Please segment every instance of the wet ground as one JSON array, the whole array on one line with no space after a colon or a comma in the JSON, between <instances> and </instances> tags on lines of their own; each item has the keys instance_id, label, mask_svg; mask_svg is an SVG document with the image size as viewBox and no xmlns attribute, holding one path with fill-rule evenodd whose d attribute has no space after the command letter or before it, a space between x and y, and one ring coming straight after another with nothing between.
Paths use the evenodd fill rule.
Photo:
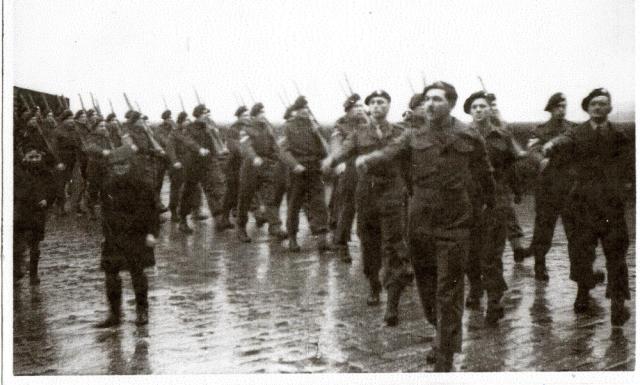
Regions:
<instances>
[{"instance_id":1,"label":"wet ground","mask_svg":"<svg viewBox=\"0 0 640 385\"><path fill-rule=\"evenodd\" d=\"M368 307L365 303L368 288L363 276L356 234L350 245L355 263L346 265L330 254L318 256L304 218L301 222L301 253L289 254L283 244L269 241L265 230L256 230L251 222L248 231L255 241L250 244L238 244L233 231L214 235L212 219L194 224L195 234L186 238L173 223L164 223L156 253L157 267L148 270L150 281L150 325L135 327L135 309L129 276L124 275L125 321L120 327L102 331L91 327L107 315L103 276L99 268L100 223L73 216L58 218L51 216L42 250L40 286L30 287L26 278L16 284L14 294L14 374L175 374L329 372L419 372L433 369L424 359L435 332L424 319L414 286L401 299L401 325L391 328L383 325L384 297L381 307ZM572 306L577 286L568 279L568 260L562 227L558 226L548 262L551 279L547 285L533 280L533 259L515 265L509 246L504 256L504 275L509 287L504 299L506 316L496 328L485 328L481 311L465 311L463 352L455 358L456 371L542 371L633 370L635 366L635 208L628 208L628 219L632 239L628 261L633 300L628 303L633 317L623 328L610 328L609 301L604 298L604 285L592 290L595 304L589 314L575 316ZM517 209L528 242L532 233L532 201L530 197ZM596 267L604 270L604 258L599 249Z\"/></svg>"}]
</instances>

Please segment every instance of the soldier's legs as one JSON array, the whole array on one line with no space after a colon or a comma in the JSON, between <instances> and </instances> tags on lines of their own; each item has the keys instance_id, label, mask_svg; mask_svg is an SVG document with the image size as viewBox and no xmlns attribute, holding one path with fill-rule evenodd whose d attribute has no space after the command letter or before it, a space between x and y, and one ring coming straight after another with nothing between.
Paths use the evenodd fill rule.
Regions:
<instances>
[{"instance_id":1,"label":"soldier's legs","mask_svg":"<svg viewBox=\"0 0 640 385\"><path fill-rule=\"evenodd\" d=\"M25 254L28 247L28 235L26 231L19 229L14 228L13 237L13 271L14 283L18 280L24 276L23 267Z\"/></svg>"},{"instance_id":2,"label":"soldier's legs","mask_svg":"<svg viewBox=\"0 0 640 385\"><path fill-rule=\"evenodd\" d=\"M278 173L278 163L271 163L266 164L258 171L258 179L259 185L257 189L265 206L264 216L269 224L269 235L279 238L283 238L286 237L286 233L281 229L281 221L279 217L279 209L281 197L277 195L277 186L275 180Z\"/></svg>"},{"instance_id":3,"label":"soldier's legs","mask_svg":"<svg viewBox=\"0 0 640 385\"><path fill-rule=\"evenodd\" d=\"M29 238L29 257L30 255L29 264L29 268L30 284L37 284L41 281L38 276L38 269L40 256L41 252L40 253L39 245L41 238L32 231Z\"/></svg>"},{"instance_id":4,"label":"soldier's legs","mask_svg":"<svg viewBox=\"0 0 640 385\"><path fill-rule=\"evenodd\" d=\"M504 207L499 207L494 209L488 209L485 213L485 231L482 244L481 260L482 260L481 266L483 287L487 292L488 302L486 317L486 321L490 324L496 323L504 314L503 309L500 303L503 294L507 287L506 283L503 277L503 269L502 258L505 247L507 235L507 217L508 209Z\"/></svg>"},{"instance_id":5,"label":"soldier's legs","mask_svg":"<svg viewBox=\"0 0 640 385\"><path fill-rule=\"evenodd\" d=\"M480 205L475 205L474 210L473 223L470 234L470 249L466 263L465 273L469 281L470 285L466 302L466 305L471 308L479 306L482 297L484 293L481 274L482 270L482 249L483 235L485 231L484 216Z\"/></svg>"},{"instance_id":6,"label":"soldier's legs","mask_svg":"<svg viewBox=\"0 0 640 385\"><path fill-rule=\"evenodd\" d=\"M297 244L297 235L299 224L299 219L300 211L305 200L306 188L306 181L303 175L292 174L291 175L289 190L287 194L288 201L287 208L287 231L289 239L289 247L290 251L295 251L299 250L299 246Z\"/></svg>"},{"instance_id":7,"label":"soldier's legs","mask_svg":"<svg viewBox=\"0 0 640 385\"><path fill-rule=\"evenodd\" d=\"M533 238L529 249L530 253L534 255L536 265L541 266L540 269L546 265L545 257L551 246L553 238L556 222L562 211L565 197L547 186L542 185L536 190L535 201L535 221Z\"/></svg>"},{"instance_id":8,"label":"soldier's legs","mask_svg":"<svg viewBox=\"0 0 640 385\"><path fill-rule=\"evenodd\" d=\"M177 221L178 217L178 208L180 203L181 191L184 184L184 170L172 168L170 171L170 198L169 207L172 214L172 219Z\"/></svg>"},{"instance_id":9,"label":"soldier's legs","mask_svg":"<svg viewBox=\"0 0 640 385\"><path fill-rule=\"evenodd\" d=\"M259 186L258 171L250 162L244 162L241 168L240 177L239 196L237 224L238 228L245 228L248 221L248 215L256 192Z\"/></svg>"},{"instance_id":10,"label":"soldier's legs","mask_svg":"<svg viewBox=\"0 0 640 385\"><path fill-rule=\"evenodd\" d=\"M310 230L313 235L321 235L325 236L328 231L328 212L325 200L325 192L324 185L322 181L322 175L319 171L315 172L307 172L305 191L307 206L307 216L309 220Z\"/></svg>"},{"instance_id":11,"label":"soldier's legs","mask_svg":"<svg viewBox=\"0 0 640 385\"><path fill-rule=\"evenodd\" d=\"M241 168L237 161L233 159L229 159L225 167L226 189L223 204L223 209L222 211L223 219L229 217L231 210L239 204L239 194L241 182Z\"/></svg>"},{"instance_id":12,"label":"soldier's legs","mask_svg":"<svg viewBox=\"0 0 640 385\"><path fill-rule=\"evenodd\" d=\"M161 208L163 212L166 208L161 201L161 192L167 170L167 162L165 159L155 158L155 168L154 183L155 181L154 187L154 191L156 199L159 204L160 208Z\"/></svg>"},{"instance_id":13,"label":"soldier's legs","mask_svg":"<svg viewBox=\"0 0 640 385\"><path fill-rule=\"evenodd\" d=\"M203 175L205 172L203 169L202 164L196 163L186 168L185 173L185 177L179 211L180 217L180 230L188 235L194 231L188 226L187 217L195 209L195 200L198 193L200 181L203 179Z\"/></svg>"},{"instance_id":14,"label":"soldier's legs","mask_svg":"<svg viewBox=\"0 0 640 385\"><path fill-rule=\"evenodd\" d=\"M370 289L370 293L366 303L371 306L379 304L380 300L380 294L382 287L379 276L382 265L382 233L381 226L378 215L379 213L374 204L366 201L367 195L358 198L359 214L357 218L357 231L361 244L362 261L365 275L369 283Z\"/></svg>"},{"instance_id":15,"label":"soldier's legs","mask_svg":"<svg viewBox=\"0 0 640 385\"><path fill-rule=\"evenodd\" d=\"M507 224L508 234L507 232L508 239L514 254L514 256L518 255L518 259L523 256L527 254L522 242L524 234L517 217L512 199L511 198L508 206L507 217Z\"/></svg>"},{"instance_id":16,"label":"soldier's legs","mask_svg":"<svg viewBox=\"0 0 640 385\"><path fill-rule=\"evenodd\" d=\"M211 215L215 217L219 220L219 216L222 210L222 206L225 190L225 185L224 176L217 160L212 160L207 163L206 172L202 181L202 188L208 204Z\"/></svg>"},{"instance_id":17,"label":"soldier's legs","mask_svg":"<svg viewBox=\"0 0 640 385\"><path fill-rule=\"evenodd\" d=\"M598 242L598 235L599 229L596 228L595 223L591 222L583 213L576 213L576 225L575 232L569 242L570 274L569 278L577 283L578 289L577 295L574 304L574 312L579 313L585 312L588 309L590 300L589 292L596 284L594 275L593 266L596 256L596 249Z\"/></svg>"},{"instance_id":18,"label":"soldier's legs","mask_svg":"<svg viewBox=\"0 0 640 385\"><path fill-rule=\"evenodd\" d=\"M602 226L604 231L601 236L601 241L606 261L607 277L608 275L607 284L606 297L615 300L626 300L630 299L628 270L626 259L629 243L629 238L623 210L617 212L613 212L611 216L608 216L608 220L603 221Z\"/></svg>"},{"instance_id":19,"label":"soldier's legs","mask_svg":"<svg viewBox=\"0 0 640 385\"><path fill-rule=\"evenodd\" d=\"M119 275L119 270L110 268L105 270L105 290L107 299L109 306L109 315L105 320L97 324L96 327L100 328L104 328L118 325L121 321L122 290L122 281Z\"/></svg>"},{"instance_id":20,"label":"soldier's legs","mask_svg":"<svg viewBox=\"0 0 640 385\"><path fill-rule=\"evenodd\" d=\"M336 201L338 217L336 232L336 238L334 242L336 245L346 246L350 238L351 233L356 210L355 195L357 174L355 172L351 173L347 169L340 179L339 186L339 195Z\"/></svg>"},{"instance_id":21,"label":"soldier's legs","mask_svg":"<svg viewBox=\"0 0 640 385\"><path fill-rule=\"evenodd\" d=\"M143 325L148 323L148 279L143 269L137 267L131 269L130 273L135 296L137 317L136 322L137 325Z\"/></svg>"}]
</instances>

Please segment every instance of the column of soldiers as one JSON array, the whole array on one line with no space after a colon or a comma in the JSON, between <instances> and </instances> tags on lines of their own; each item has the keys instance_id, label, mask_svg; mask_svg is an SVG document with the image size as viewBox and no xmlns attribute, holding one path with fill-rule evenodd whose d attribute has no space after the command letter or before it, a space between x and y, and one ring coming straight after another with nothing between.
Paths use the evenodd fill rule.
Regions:
<instances>
[{"instance_id":1,"label":"column of soldiers","mask_svg":"<svg viewBox=\"0 0 640 385\"><path fill-rule=\"evenodd\" d=\"M495 96L482 90L472 94L464 101L464 111L473 118L469 125L450 115L459 98L454 86L439 80L412 97L402 123L395 124L386 120L392 96L378 89L363 100L354 92L344 103L344 116L337 121L330 139L322 131L303 95L287 108L281 136L266 118L263 103L237 108L234 123L223 133L217 127L204 103L194 107L192 121L184 110L174 122L168 109L162 114L163 123L153 132L141 112L130 109L122 125L112 112L105 121L98 112L63 110L56 119L51 112L25 112L15 122L14 278L22 277L22 254L30 249L30 283L38 284L39 242L44 238L47 209L56 205L58 214L64 216L68 185L76 167L83 181L73 207L78 212L86 185L88 212L93 219L100 204L104 237L101 266L105 273L109 315L98 327L110 327L121 323L122 284L118 272L129 270L136 296L136 324L148 323L147 279L143 269L155 264L153 252L163 212L168 211L183 233L194 233L187 218L203 219L199 207L203 192L218 233L234 227L239 242L252 242L246 231L250 211L258 228L267 222L269 235L276 241L287 239L289 251L300 251L297 237L300 212L305 211L319 252L335 250L342 261L351 262L348 244L355 217L364 271L369 284L368 306L379 306L382 290L386 291L385 323L390 327L399 324L399 301L405 289L414 279L426 319L437 330L434 345L427 358L439 372L452 370L454 354L461 349L466 274L469 284L465 306L475 312L487 293L485 321L492 328L505 316L501 301L507 287L503 275L502 258L507 240L512 239L515 262L522 262L528 252L534 256L536 281L549 281L545 257L551 246L555 223L560 215L568 241L570 277L578 286L574 309L577 314L589 310L591 289L605 281L605 272L593 270L597 242L602 243L607 264L607 298L611 299L611 325L621 326L631 317L624 301L630 298L626 257L629 241L624 215L625 165L621 161L623 148L633 147L633 139L619 126L608 121L612 96L604 89L593 90L581 105L591 118L580 126L564 119L567 101L562 93L553 94L544 109L552 114L548 122L534 129L525 152L496 112ZM517 178L516 161L525 157L534 159L539 168L535 192L535 230L527 253L519 242L514 206L522 195ZM168 208L161 203L160 191L167 170L170 178L170 199ZM335 181L330 215L325 198L325 179L329 174ZM286 230L281 227L280 205L287 194ZM331 243L328 239L331 220L335 225Z\"/></svg>"}]
</instances>

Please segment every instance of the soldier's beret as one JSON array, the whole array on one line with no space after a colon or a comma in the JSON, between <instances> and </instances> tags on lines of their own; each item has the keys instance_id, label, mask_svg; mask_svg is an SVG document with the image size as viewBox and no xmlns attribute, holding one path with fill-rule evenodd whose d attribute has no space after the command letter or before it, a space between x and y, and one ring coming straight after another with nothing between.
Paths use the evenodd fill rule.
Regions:
<instances>
[{"instance_id":1,"label":"soldier's beret","mask_svg":"<svg viewBox=\"0 0 640 385\"><path fill-rule=\"evenodd\" d=\"M448 101L452 108L456 104L458 96L454 86L446 82L442 81L438 81L431 84L424 88L423 95L427 96L426 95L429 90L434 89L442 89L445 93L445 97Z\"/></svg>"},{"instance_id":2,"label":"soldier's beret","mask_svg":"<svg viewBox=\"0 0 640 385\"><path fill-rule=\"evenodd\" d=\"M465 101L463 107L464 112L468 114L472 113L471 112L471 104L477 99L485 99L489 104L488 94L484 91L479 91L472 93Z\"/></svg>"},{"instance_id":3,"label":"soldier's beret","mask_svg":"<svg viewBox=\"0 0 640 385\"><path fill-rule=\"evenodd\" d=\"M254 117L261 113L264 109L264 107L263 103L259 102L256 102L252 107L250 112L250 116Z\"/></svg>"},{"instance_id":4,"label":"soldier's beret","mask_svg":"<svg viewBox=\"0 0 640 385\"><path fill-rule=\"evenodd\" d=\"M290 107L292 112L300 109L305 108L308 106L308 102L304 96L300 95L294 102L292 106Z\"/></svg>"},{"instance_id":5,"label":"soldier's beret","mask_svg":"<svg viewBox=\"0 0 640 385\"><path fill-rule=\"evenodd\" d=\"M115 113L111 113L107 115L106 120L108 122L109 122L114 119L116 118L116 114Z\"/></svg>"},{"instance_id":6,"label":"soldier's beret","mask_svg":"<svg viewBox=\"0 0 640 385\"><path fill-rule=\"evenodd\" d=\"M344 110L346 112L347 112L356 105L357 102L361 100L360 94L354 93L347 98L343 104Z\"/></svg>"},{"instance_id":7,"label":"soldier's beret","mask_svg":"<svg viewBox=\"0 0 640 385\"><path fill-rule=\"evenodd\" d=\"M129 110L125 113L124 117L125 119L129 119L131 116L131 112L132 114L133 110Z\"/></svg>"},{"instance_id":8,"label":"soldier's beret","mask_svg":"<svg viewBox=\"0 0 640 385\"><path fill-rule=\"evenodd\" d=\"M177 118L177 123L179 124L183 122L187 119L188 115L185 111L181 111L183 112L180 112Z\"/></svg>"},{"instance_id":9,"label":"soldier's beret","mask_svg":"<svg viewBox=\"0 0 640 385\"><path fill-rule=\"evenodd\" d=\"M146 121L147 119L148 121L148 116L146 115L141 115L141 118Z\"/></svg>"},{"instance_id":10,"label":"soldier's beret","mask_svg":"<svg viewBox=\"0 0 640 385\"><path fill-rule=\"evenodd\" d=\"M92 130L96 130L94 129L100 124L98 123L104 122L104 119L100 116L97 118L96 118L92 125Z\"/></svg>"},{"instance_id":11,"label":"soldier's beret","mask_svg":"<svg viewBox=\"0 0 640 385\"><path fill-rule=\"evenodd\" d=\"M248 111L248 108L246 106L242 105L238 107L234 114L236 117L240 117L243 114Z\"/></svg>"},{"instance_id":12,"label":"soldier's beret","mask_svg":"<svg viewBox=\"0 0 640 385\"><path fill-rule=\"evenodd\" d=\"M90 109L88 110L87 110L86 114L88 118L93 117L91 116L95 115L96 111L94 109Z\"/></svg>"},{"instance_id":13,"label":"soldier's beret","mask_svg":"<svg viewBox=\"0 0 640 385\"><path fill-rule=\"evenodd\" d=\"M372 98L377 97L381 97L385 99L390 103L391 102L391 98L389 94L386 91L382 90L375 90L365 98L364 103L368 106Z\"/></svg>"},{"instance_id":14,"label":"soldier's beret","mask_svg":"<svg viewBox=\"0 0 640 385\"><path fill-rule=\"evenodd\" d=\"M200 104L196 106L193 111L193 116L197 118L210 111L204 104Z\"/></svg>"},{"instance_id":15,"label":"soldier's beret","mask_svg":"<svg viewBox=\"0 0 640 385\"><path fill-rule=\"evenodd\" d=\"M84 111L85 110L78 110L75 115L74 117L75 119L79 119L81 115L86 115Z\"/></svg>"},{"instance_id":16,"label":"soldier's beret","mask_svg":"<svg viewBox=\"0 0 640 385\"><path fill-rule=\"evenodd\" d=\"M544 110L545 111L549 112L554 108L561 102L566 100L566 99L565 95L560 92L556 92L549 98Z\"/></svg>"},{"instance_id":17,"label":"soldier's beret","mask_svg":"<svg viewBox=\"0 0 640 385\"><path fill-rule=\"evenodd\" d=\"M292 114L292 110L290 105L289 107L286 108L283 118L286 120L290 119Z\"/></svg>"},{"instance_id":18,"label":"soldier's beret","mask_svg":"<svg viewBox=\"0 0 640 385\"><path fill-rule=\"evenodd\" d=\"M601 96L606 96L611 102L611 96L609 92L609 91L604 88L599 88L592 90L582 101L581 107L585 112L588 110L588 106L591 100L596 97Z\"/></svg>"},{"instance_id":19,"label":"soldier's beret","mask_svg":"<svg viewBox=\"0 0 640 385\"><path fill-rule=\"evenodd\" d=\"M129 115L128 120L133 123L134 122L138 121L141 117L142 116L140 112L132 110L129 113Z\"/></svg>"},{"instance_id":20,"label":"soldier's beret","mask_svg":"<svg viewBox=\"0 0 640 385\"><path fill-rule=\"evenodd\" d=\"M167 119L171 117L172 112L169 110L165 110L161 115L161 119Z\"/></svg>"},{"instance_id":21,"label":"soldier's beret","mask_svg":"<svg viewBox=\"0 0 640 385\"><path fill-rule=\"evenodd\" d=\"M421 105L424 101L424 95L420 93L417 93L412 96L409 102L409 109L412 110Z\"/></svg>"},{"instance_id":22,"label":"soldier's beret","mask_svg":"<svg viewBox=\"0 0 640 385\"><path fill-rule=\"evenodd\" d=\"M62 122L63 121L73 116L73 112L71 110L67 109L66 109L60 114L59 118Z\"/></svg>"}]
</instances>

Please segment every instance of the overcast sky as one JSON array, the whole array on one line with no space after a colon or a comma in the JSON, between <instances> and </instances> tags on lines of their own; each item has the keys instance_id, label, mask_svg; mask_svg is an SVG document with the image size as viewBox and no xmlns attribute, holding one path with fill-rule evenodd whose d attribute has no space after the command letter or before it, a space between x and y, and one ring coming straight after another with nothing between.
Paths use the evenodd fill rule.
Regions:
<instances>
[{"instance_id":1,"label":"overcast sky","mask_svg":"<svg viewBox=\"0 0 640 385\"><path fill-rule=\"evenodd\" d=\"M73 109L79 108L78 92L88 104L90 91L99 98L102 108L107 110L110 97L121 118L126 108L121 92L126 91L152 119L158 119L163 109L163 94L174 112L180 109L178 94L182 95L189 113L195 104L193 85L211 109L215 121L231 121L240 97L250 104L249 86L257 99L265 103L268 117L278 122L284 110L277 94L293 99L296 95L295 80L320 121L335 121L342 113L343 92L340 85L346 72L356 92L363 96L380 87L392 94L391 120L399 120L410 96L409 78L415 89L422 89L422 72L428 81L445 80L455 85L460 96L454 114L466 120L461 104L467 96L481 87L476 76L481 75L489 90L495 92L506 120L540 120L548 118L543 109L549 95L559 90L568 94L568 118L580 121L587 117L579 108L580 101L592 88L604 86L612 92L614 109L633 109L635 76L634 4L632 0L528 1L347 1L343 0L303 1L188 1L20 0L13 3L13 52L15 85L70 96Z\"/></svg>"}]
</instances>

